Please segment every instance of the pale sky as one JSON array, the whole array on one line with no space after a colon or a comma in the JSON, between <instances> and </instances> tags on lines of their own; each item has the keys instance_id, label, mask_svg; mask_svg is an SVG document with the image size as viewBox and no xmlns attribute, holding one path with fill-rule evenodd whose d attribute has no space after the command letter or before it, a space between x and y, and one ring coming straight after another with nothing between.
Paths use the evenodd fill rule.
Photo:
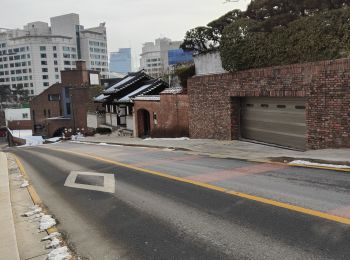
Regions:
<instances>
[{"instance_id":1,"label":"pale sky","mask_svg":"<svg viewBox=\"0 0 350 260\"><path fill-rule=\"evenodd\" d=\"M70 13L77 13L80 17L80 22L86 28L98 26L100 22L106 22L108 45L108 51L112 52L124 47L131 47L133 52L133 59L135 63L138 60L143 42L153 41L157 38L162 37L167 37L173 40L183 40L186 31L197 26L205 25L211 21L234 9L245 9L250 0L238 0L234 2L224 4L224 0L178 0L174 1L164 0L59 0L0 0L1 6L0 27L5 28L22 28L27 22L40 21L49 22L49 17Z\"/></svg>"}]
</instances>

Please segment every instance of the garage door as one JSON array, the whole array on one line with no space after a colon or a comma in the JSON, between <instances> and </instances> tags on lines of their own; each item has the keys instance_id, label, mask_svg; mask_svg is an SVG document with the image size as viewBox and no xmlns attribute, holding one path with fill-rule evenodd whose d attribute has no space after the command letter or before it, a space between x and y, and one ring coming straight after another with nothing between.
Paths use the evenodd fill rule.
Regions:
<instances>
[{"instance_id":1,"label":"garage door","mask_svg":"<svg viewBox=\"0 0 350 260\"><path fill-rule=\"evenodd\" d=\"M304 150L306 145L306 117L305 104L306 102L304 98L280 98L251 97L242 99L241 106L241 137L247 139L289 147Z\"/></svg>"}]
</instances>

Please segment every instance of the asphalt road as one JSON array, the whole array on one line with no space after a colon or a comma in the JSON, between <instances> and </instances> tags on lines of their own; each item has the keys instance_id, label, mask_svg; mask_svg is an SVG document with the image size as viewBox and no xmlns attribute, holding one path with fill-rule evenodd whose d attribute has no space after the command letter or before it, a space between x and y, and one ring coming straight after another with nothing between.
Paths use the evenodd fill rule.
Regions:
<instances>
[{"instance_id":1,"label":"asphalt road","mask_svg":"<svg viewBox=\"0 0 350 260\"><path fill-rule=\"evenodd\" d=\"M344 259L350 259L350 225L340 223L232 195L141 171L134 167L165 172L171 175L281 201L325 212L343 213L350 203L350 174L319 170L275 166L228 159L218 159L156 149L144 149L128 147L95 146L66 143L42 147L19 148L12 150L22 161L33 184L44 203L60 222L58 228L64 231L68 240L81 256L91 259ZM126 167L64 151L83 152L135 166ZM105 173L111 181L98 176L85 175L85 172ZM111 192L92 190L114 185L115 189ZM76 178L72 188L67 182L75 172Z\"/></svg>"}]
</instances>

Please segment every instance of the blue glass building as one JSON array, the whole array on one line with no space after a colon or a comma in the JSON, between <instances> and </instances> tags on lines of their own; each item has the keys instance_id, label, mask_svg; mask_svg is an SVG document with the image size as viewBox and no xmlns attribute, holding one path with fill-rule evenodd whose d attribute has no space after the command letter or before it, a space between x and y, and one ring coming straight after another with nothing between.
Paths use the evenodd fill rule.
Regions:
<instances>
[{"instance_id":1,"label":"blue glass building","mask_svg":"<svg viewBox=\"0 0 350 260\"><path fill-rule=\"evenodd\" d=\"M120 48L118 52L114 52L110 53L110 59L109 66L110 72L116 72L120 73L125 74L132 71L131 54L131 48Z\"/></svg>"},{"instance_id":2,"label":"blue glass building","mask_svg":"<svg viewBox=\"0 0 350 260\"><path fill-rule=\"evenodd\" d=\"M192 54L194 54L190 51L185 51L181 49L174 49L168 51L168 64L171 65L175 65L181 63L189 62L193 61L193 57Z\"/></svg>"}]
</instances>

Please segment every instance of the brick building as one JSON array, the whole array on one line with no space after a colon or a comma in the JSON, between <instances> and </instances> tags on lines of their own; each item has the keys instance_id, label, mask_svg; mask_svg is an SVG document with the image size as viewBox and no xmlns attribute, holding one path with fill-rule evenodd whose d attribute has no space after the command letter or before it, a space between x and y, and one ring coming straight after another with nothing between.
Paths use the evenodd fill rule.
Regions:
<instances>
[{"instance_id":1,"label":"brick building","mask_svg":"<svg viewBox=\"0 0 350 260\"><path fill-rule=\"evenodd\" d=\"M188 85L188 91L190 106L189 114L190 122L190 138L204 138L225 140L248 139L300 149L318 149L327 148L350 147L350 58L337 60L248 70L234 73L228 73L212 75L197 76L190 79Z\"/></svg>"},{"instance_id":2,"label":"brick building","mask_svg":"<svg viewBox=\"0 0 350 260\"><path fill-rule=\"evenodd\" d=\"M99 72L88 70L87 71L85 61L76 61L76 70L61 71L62 83L56 83L45 90L39 95L34 98L30 103L33 135L41 135L46 137L61 136L64 129L72 129L71 133L78 131L82 132L87 131L87 112L90 110L97 110L97 105L93 103L92 98L96 95L99 90Z\"/></svg>"},{"instance_id":3,"label":"brick building","mask_svg":"<svg viewBox=\"0 0 350 260\"><path fill-rule=\"evenodd\" d=\"M172 89L171 88L163 91L157 96L142 96L134 98L134 114L136 115L135 122L135 131L134 136L139 137L147 136L156 137L181 137L189 135L189 126L188 113L189 107L188 96L182 93L182 88Z\"/></svg>"}]
</instances>

